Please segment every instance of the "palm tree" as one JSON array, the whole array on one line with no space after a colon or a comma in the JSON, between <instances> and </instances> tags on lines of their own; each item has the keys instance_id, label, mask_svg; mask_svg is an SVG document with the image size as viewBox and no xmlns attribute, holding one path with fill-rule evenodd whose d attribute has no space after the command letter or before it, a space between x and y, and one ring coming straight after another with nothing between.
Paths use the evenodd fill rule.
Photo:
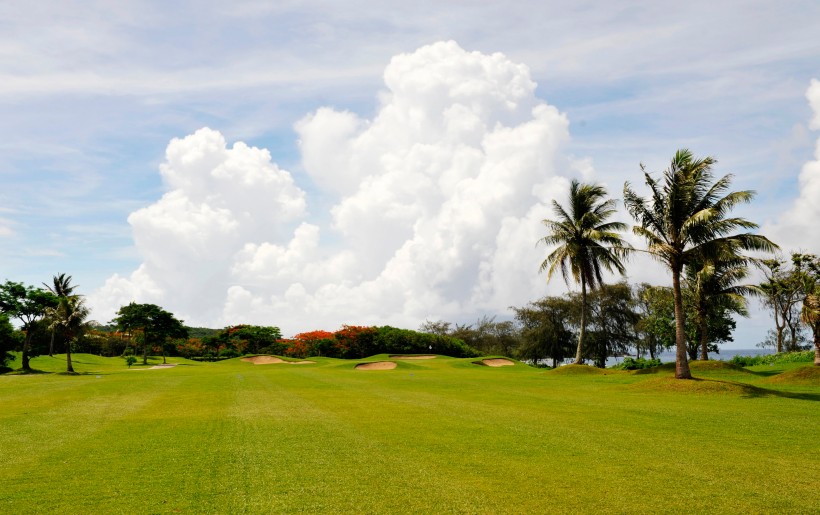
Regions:
<instances>
[{"instance_id":1,"label":"palm tree","mask_svg":"<svg viewBox=\"0 0 820 515\"><path fill-rule=\"evenodd\" d=\"M66 297L62 297L54 310L51 327L52 331L59 330L66 340L66 348L67 372L74 373L71 357L71 345L73 341L85 332L88 326L86 320L90 312L82 297L75 295Z\"/></svg>"},{"instance_id":2,"label":"palm tree","mask_svg":"<svg viewBox=\"0 0 820 515\"><path fill-rule=\"evenodd\" d=\"M676 378L691 378L686 352L685 319L681 289L681 275L684 266L696 259L710 260L729 249L772 251L778 247L765 237L749 233L731 234L740 229L756 229L757 224L738 217L726 217L732 208L739 204L751 202L755 193L749 190L727 193L733 176L727 175L713 182L712 166L717 162L711 157L696 159L688 149L677 150L669 166L663 173L662 183L652 178L642 165L645 181L651 192L650 198L645 199L637 195L627 182L624 187L624 202L627 209L639 225L633 227L633 232L647 240L647 252L665 264L671 270L676 327Z\"/></svg>"},{"instance_id":3,"label":"palm tree","mask_svg":"<svg viewBox=\"0 0 820 515\"><path fill-rule=\"evenodd\" d=\"M64 273L59 273L61 274L53 276L52 285L45 283L42 284L62 302L62 300L70 297L73 293L77 286L71 284L72 276L68 276ZM51 333L51 337L49 351L49 356L53 358L55 332L53 327ZM50 309L49 318L55 317L57 308ZM52 319L52 326L54 326L53 321Z\"/></svg>"},{"instance_id":4,"label":"palm tree","mask_svg":"<svg viewBox=\"0 0 820 515\"><path fill-rule=\"evenodd\" d=\"M746 295L761 295L760 289L755 285L742 285L737 283L748 276L751 259L728 251L725 255L709 260L695 260L686 267L686 281L694 299L694 305L699 336L700 360L708 360L708 314L713 308L731 312L743 316L748 316Z\"/></svg>"},{"instance_id":5,"label":"palm tree","mask_svg":"<svg viewBox=\"0 0 820 515\"><path fill-rule=\"evenodd\" d=\"M582 184L574 179L570 185L569 200L569 212L553 199L553 211L558 219L541 221L548 228L548 234L538 241L550 246L559 245L541 264L540 271L547 271L547 280L551 279L559 268L565 282L570 285L570 273L575 283L580 283L582 304L580 329L574 364L583 363L583 347L586 327L587 309L587 288L593 290L603 284L602 270L624 274L624 267L621 261L631 249L618 233L626 229L625 223L607 221L615 212L615 200L606 199L607 193L605 187L594 184Z\"/></svg>"}]
</instances>

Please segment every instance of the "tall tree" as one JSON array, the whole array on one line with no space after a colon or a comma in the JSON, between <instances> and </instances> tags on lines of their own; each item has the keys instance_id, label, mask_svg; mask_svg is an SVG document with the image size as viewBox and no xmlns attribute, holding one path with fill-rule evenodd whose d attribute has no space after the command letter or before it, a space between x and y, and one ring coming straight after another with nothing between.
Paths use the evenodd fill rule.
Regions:
<instances>
[{"instance_id":1,"label":"tall tree","mask_svg":"<svg viewBox=\"0 0 820 515\"><path fill-rule=\"evenodd\" d=\"M600 368L605 368L608 357L621 355L637 343L636 325L641 317L636 310L636 303L631 289L625 281L615 284L605 284L590 294L589 338L586 354L593 359L596 366Z\"/></svg>"},{"instance_id":2,"label":"tall tree","mask_svg":"<svg viewBox=\"0 0 820 515\"><path fill-rule=\"evenodd\" d=\"M692 294L695 323L699 341L689 343L700 347L700 360L708 360L709 326L710 312L719 311L725 313L731 313L748 317L746 295L760 295L760 289L754 284L737 284L748 276L750 259L733 253L729 248L726 253L719 254L711 259L691 261L685 270L686 283Z\"/></svg>"},{"instance_id":3,"label":"tall tree","mask_svg":"<svg viewBox=\"0 0 820 515\"><path fill-rule=\"evenodd\" d=\"M11 281L7 281L0 286L0 310L12 318L18 319L22 324L22 328L26 333L22 350L22 370L30 373L30 346L35 323L44 318L49 309L55 307L58 302L57 297L50 292Z\"/></svg>"},{"instance_id":4,"label":"tall tree","mask_svg":"<svg viewBox=\"0 0 820 515\"><path fill-rule=\"evenodd\" d=\"M57 296L61 303L67 298L72 296L76 286L71 284L72 276L61 273L60 274L53 276L51 285L43 283L47 290L56 296ZM55 329L52 327L51 332L51 336L49 348L49 357L53 356L54 350ZM56 315L56 307L49 313L52 315Z\"/></svg>"},{"instance_id":5,"label":"tall tree","mask_svg":"<svg viewBox=\"0 0 820 515\"><path fill-rule=\"evenodd\" d=\"M544 359L550 358L554 369L560 362L573 355L576 347L573 343L573 333L568 327L567 321L574 318L572 313L573 309L572 302L564 297L546 297L521 308L512 307L516 319L520 325L520 332L521 344L517 351L518 358L532 361L534 365Z\"/></svg>"},{"instance_id":6,"label":"tall tree","mask_svg":"<svg viewBox=\"0 0 820 515\"><path fill-rule=\"evenodd\" d=\"M624 274L623 260L630 249L619 233L627 228L625 224L608 220L615 212L615 201L607 198L607 192L603 186L592 184L582 184L574 179L570 186L568 211L553 199L553 210L556 220L546 219L542 221L549 233L539 241L549 246L559 245L541 264L540 271L547 271L547 280L551 279L559 268L565 281L569 286L571 274L574 281L580 284L582 305L580 327L575 359L576 364L582 364L587 312L587 289L594 290L603 283L602 270Z\"/></svg>"},{"instance_id":7,"label":"tall tree","mask_svg":"<svg viewBox=\"0 0 820 515\"><path fill-rule=\"evenodd\" d=\"M671 272L676 324L676 378L687 379L692 378L688 363L681 279L683 268L694 259L710 258L727 249L772 251L778 247L765 237L750 233L732 234L739 229L756 229L758 225L740 217L728 217L729 212L738 204L751 202L755 193L749 190L729 192L732 176L726 175L715 181L711 170L716 161L712 156L697 160L688 149L677 150L669 166L662 174L662 183L655 179L641 166L645 181L650 190L650 197L646 199L636 194L627 182L624 186L624 202L629 212L639 224L633 227L633 232L646 239L648 253L666 265Z\"/></svg>"},{"instance_id":8,"label":"tall tree","mask_svg":"<svg viewBox=\"0 0 820 515\"><path fill-rule=\"evenodd\" d=\"M675 327L673 294L670 287L654 286L643 283L637 287L635 292L637 307L640 319L636 325L638 340L636 346L639 357L645 352L649 353L650 359L656 359L657 355L675 345Z\"/></svg>"},{"instance_id":9,"label":"tall tree","mask_svg":"<svg viewBox=\"0 0 820 515\"><path fill-rule=\"evenodd\" d=\"M793 348L799 346L798 336L799 312L798 308L803 297L802 282L794 269L789 267L785 259L779 257L772 259L760 260L757 264L759 269L763 272L765 280L759 285L764 300L764 304L771 309L775 324L776 348L778 353L783 352L787 346ZM784 345L785 341L784 334L786 328L789 328L791 335L791 341L788 346Z\"/></svg>"},{"instance_id":10,"label":"tall tree","mask_svg":"<svg viewBox=\"0 0 820 515\"><path fill-rule=\"evenodd\" d=\"M138 304L133 302L125 306L121 307L113 321L120 330L132 332L136 330L141 330L143 334L143 364L147 366L147 356L149 347L155 342L164 346L167 337L182 338L187 337L187 331L180 321L175 318L171 313L154 304Z\"/></svg>"},{"instance_id":11,"label":"tall tree","mask_svg":"<svg viewBox=\"0 0 820 515\"><path fill-rule=\"evenodd\" d=\"M795 253L792 257L795 268L802 279L802 288L804 293L803 306L801 312L801 319L812 331L815 353L814 366L820 366L820 258L812 254L805 254Z\"/></svg>"}]
</instances>

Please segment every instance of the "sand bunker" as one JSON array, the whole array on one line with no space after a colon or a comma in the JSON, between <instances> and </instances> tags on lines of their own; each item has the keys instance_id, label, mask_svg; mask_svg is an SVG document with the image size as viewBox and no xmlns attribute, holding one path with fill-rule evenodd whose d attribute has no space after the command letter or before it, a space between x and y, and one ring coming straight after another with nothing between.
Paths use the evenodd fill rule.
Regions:
<instances>
[{"instance_id":1,"label":"sand bunker","mask_svg":"<svg viewBox=\"0 0 820 515\"><path fill-rule=\"evenodd\" d=\"M414 360L418 360L433 359L437 357L436 355L390 355L389 357L392 359Z\"/></svg>"},{"instance_id":2,"label":"sand bunker","mask_svg":"<svg viewBox=\"0 0 820 515\"><path fill-rule=\"evenodd\" d=\"M252 363L256 365L273 364L292 364L296 365L303 364L310 364L315 362L306 360L300 361L287 361L277 357L269 356L255 356L253 357L241 358L241 361L248 362Z\"/></svg>"},{"instance_id":3,"label":"sand bunker","mask_svg":"<svg viewBox=\"0 0 820 515\"><path fill-rule=\"evenodd\" d=\"M175 367L178 364L160 364L155 366L147 367L135 367L133 368L129 367L129 370L140 370L144 371L147 370L166 369Z\"/></svg>"},{"instance_id":4,"label":"sand bunker","mask_svg":"<svg viewBox=\"0 0 820 515\"><path fill-rule=\"evenodd\" d=\"M487 365L485 366L495 367L512 366L516 363L507 359L499 358L494 358L492 359L484 359L477 363L478 364Z\"/></svg>"},{"instance_id":5,"label":"sand bunker","mask_svg":"<svg viewBox=\"0 0 820 515\"><path fill-rule=\"evenodd\" d=\"M395 369L397 365L395 362L385 361L379 361L381 362L361 363L356 365L355 368L357 370L386 370Z\"/></svg>"}]
</instances>

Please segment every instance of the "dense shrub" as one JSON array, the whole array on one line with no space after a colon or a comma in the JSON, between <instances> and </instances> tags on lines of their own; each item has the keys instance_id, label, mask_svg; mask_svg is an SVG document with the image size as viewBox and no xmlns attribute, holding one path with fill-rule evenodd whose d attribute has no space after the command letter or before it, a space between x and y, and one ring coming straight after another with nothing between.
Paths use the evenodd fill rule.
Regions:
<instances>
[{"instance_id":1,"label":"dense shrub","mask_svg":"<svg viewBox=\"0 0 820 515\"><path fill-rule=\"evenodd\" d=\"M374 340L375 353L387 353L404 354L425 353L440 354L455 357L474 357L480 354L459 339L444 335L424 333L405 329L399 329L388 326L378 327Z\"/></svg>"},{"instance_id":2,"label":"dense shrub","mask_svg":"<svg viewBox=\"0 0 820 515\"><path fill-rule=\"evenodd\" d=\"M660 359L647 359L640 357L637 358L625 357L622 363L613 366L612 369L625 370L636 370L656 367L661 365L662 363Z\"/></svg>"},{"instance_id":3,"label":"dense shrub","mask_svg":"<svg viewBox=\"0 0 820 515\"><path fill-rule=\"evenodd\" d=\"M785 363L808 362L813 362L814 358L814 350L793 352L787 352L775 354L754 356L743 356L737 355L730 359L728 363L744 367L759 365L765 365Z\"/></svg>"},{"instance_id":4,"label":"dense shrub","mask_svg":"<svg viewBox=\"0 0 820 515\"><path fill-rule=\"evenodd\" d=\"M242 356L241 352L233 348L225 348L219 352L219 353L218 357L227 359L232 358L239 357L241 354Z\"/></svg>"},{"instance_id":5,"label":"dense shrub","mask_svg":"<svg viewBox=\"0 0 820 515\"><path fill-rule=\"evenodd\" d=\"M477 357L479 353L456 338L450 336L424 333L411 330L394 328L389 326L376 327L350 326L346 325L334 334L326 331L314 331L298 334L288 340L279 340L284 349L281 354L292 357L303 358L314 356L354 359L382 353L407 354L429 353L446 355L456 357Z\"/></svg>"}]
</instances>

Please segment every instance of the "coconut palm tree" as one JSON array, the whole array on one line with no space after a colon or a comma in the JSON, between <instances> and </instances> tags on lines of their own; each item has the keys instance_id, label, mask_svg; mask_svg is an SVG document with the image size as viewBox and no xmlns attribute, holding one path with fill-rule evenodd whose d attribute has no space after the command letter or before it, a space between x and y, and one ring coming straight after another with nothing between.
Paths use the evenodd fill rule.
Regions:
<instances>
[{"instance_id":1,"label":"coconut palm tree","mask_svg":"<svg viewBox=\"0 0 820 515\"><path fill-rule=\"evenodd\" d=\"M676 378L691 378L687 357L683 302L681 291L681 276L684 266L697 259L710 260L731 248L736 254L743 250L773 251L778 247L764 236L748 233L733 234L740 229L756 229L758 225L743 218L726 216L736 205L750 202L756 194L750 190L729 192L732 176L726 175L715 181L711 170L716 161L712 156L697 160L688 149L677 150L669 166L663 173L662 182L656 180L641 166L645 181L652 192L647 200L637 195L627 182L624 187L624 203L630 213L639 224L633 227L633 232L647 240L647 252L667 266L671 272L676 324Z\"/></svg>"},{"instance_id":2,"label":"coconut palm tree","mask_svg":"<svg viewBox=\"0 0 820 515\"><path fill-rule=\"evenodd\" d=\"M74 373L71 357L71 344L75 340L87 330L88 326L87 318L90 312L82 297L74 295L66 297L62 297L54 310L51 327L53 333L56 330L60 332L66 340L66 350L67 372Z\"/></svg>"},{"instance_id":3,"label":"coconut palm tree","mask_svg":"<svg viewBox=\"0 0 820 515\"><path fill-rule=\"evenodd\" d=\"M686 282L693 295L695 313L699 336L700 360L708 360L708 344L709 340L708 321L708 312L713 309L719 309L747 317L748 313L746 297L750 295L762 295L759 287L755 285L737 284L748 276L751 258L735 254L730 251L721 256L708 260L695 260L686 267Z\"/></svg>"},{"instance_id":4,"label":"coconut palm tree","mask_svg":"<svg viewBox=\"0 0 820 515\"><path fill-rule=\"evenodd\" d=\"M598 184L583 184L574 179L570 186L568 211L553 199L553 210L556 220L542 220L549 233L538 241L549 246L558 245L541 264L540 271L547 271L547 280L551 279L559 268L565 282L570 285L570 274L575 282L580 284L582 305L580 327L575 359L576 364L582 363L587 313L587 289L594 290L603 283L602 270L624 274L623 260L631 249L618 233L626 229L626 224L607 220L615 213L615 201L607 198L607 190Z\"/></svg>"},{"instance_id":5,"label":"coconut palm tree","mask_svg":"<svg viewBox=\"0 0 820 515\"><path fill-rule=\"evenodd\" d=\"M77 287L76 285L71 285L72 276L61 273L58 275L53 276L52 284L43 283L44 286L61 301L71 296ZM55 333L54 329L52 327L49 350L49 356L53 358ZM52 326L55 319L57 307L53 307L49 312L48 316L52 321Z\"/></svg>"}]
</instances>

